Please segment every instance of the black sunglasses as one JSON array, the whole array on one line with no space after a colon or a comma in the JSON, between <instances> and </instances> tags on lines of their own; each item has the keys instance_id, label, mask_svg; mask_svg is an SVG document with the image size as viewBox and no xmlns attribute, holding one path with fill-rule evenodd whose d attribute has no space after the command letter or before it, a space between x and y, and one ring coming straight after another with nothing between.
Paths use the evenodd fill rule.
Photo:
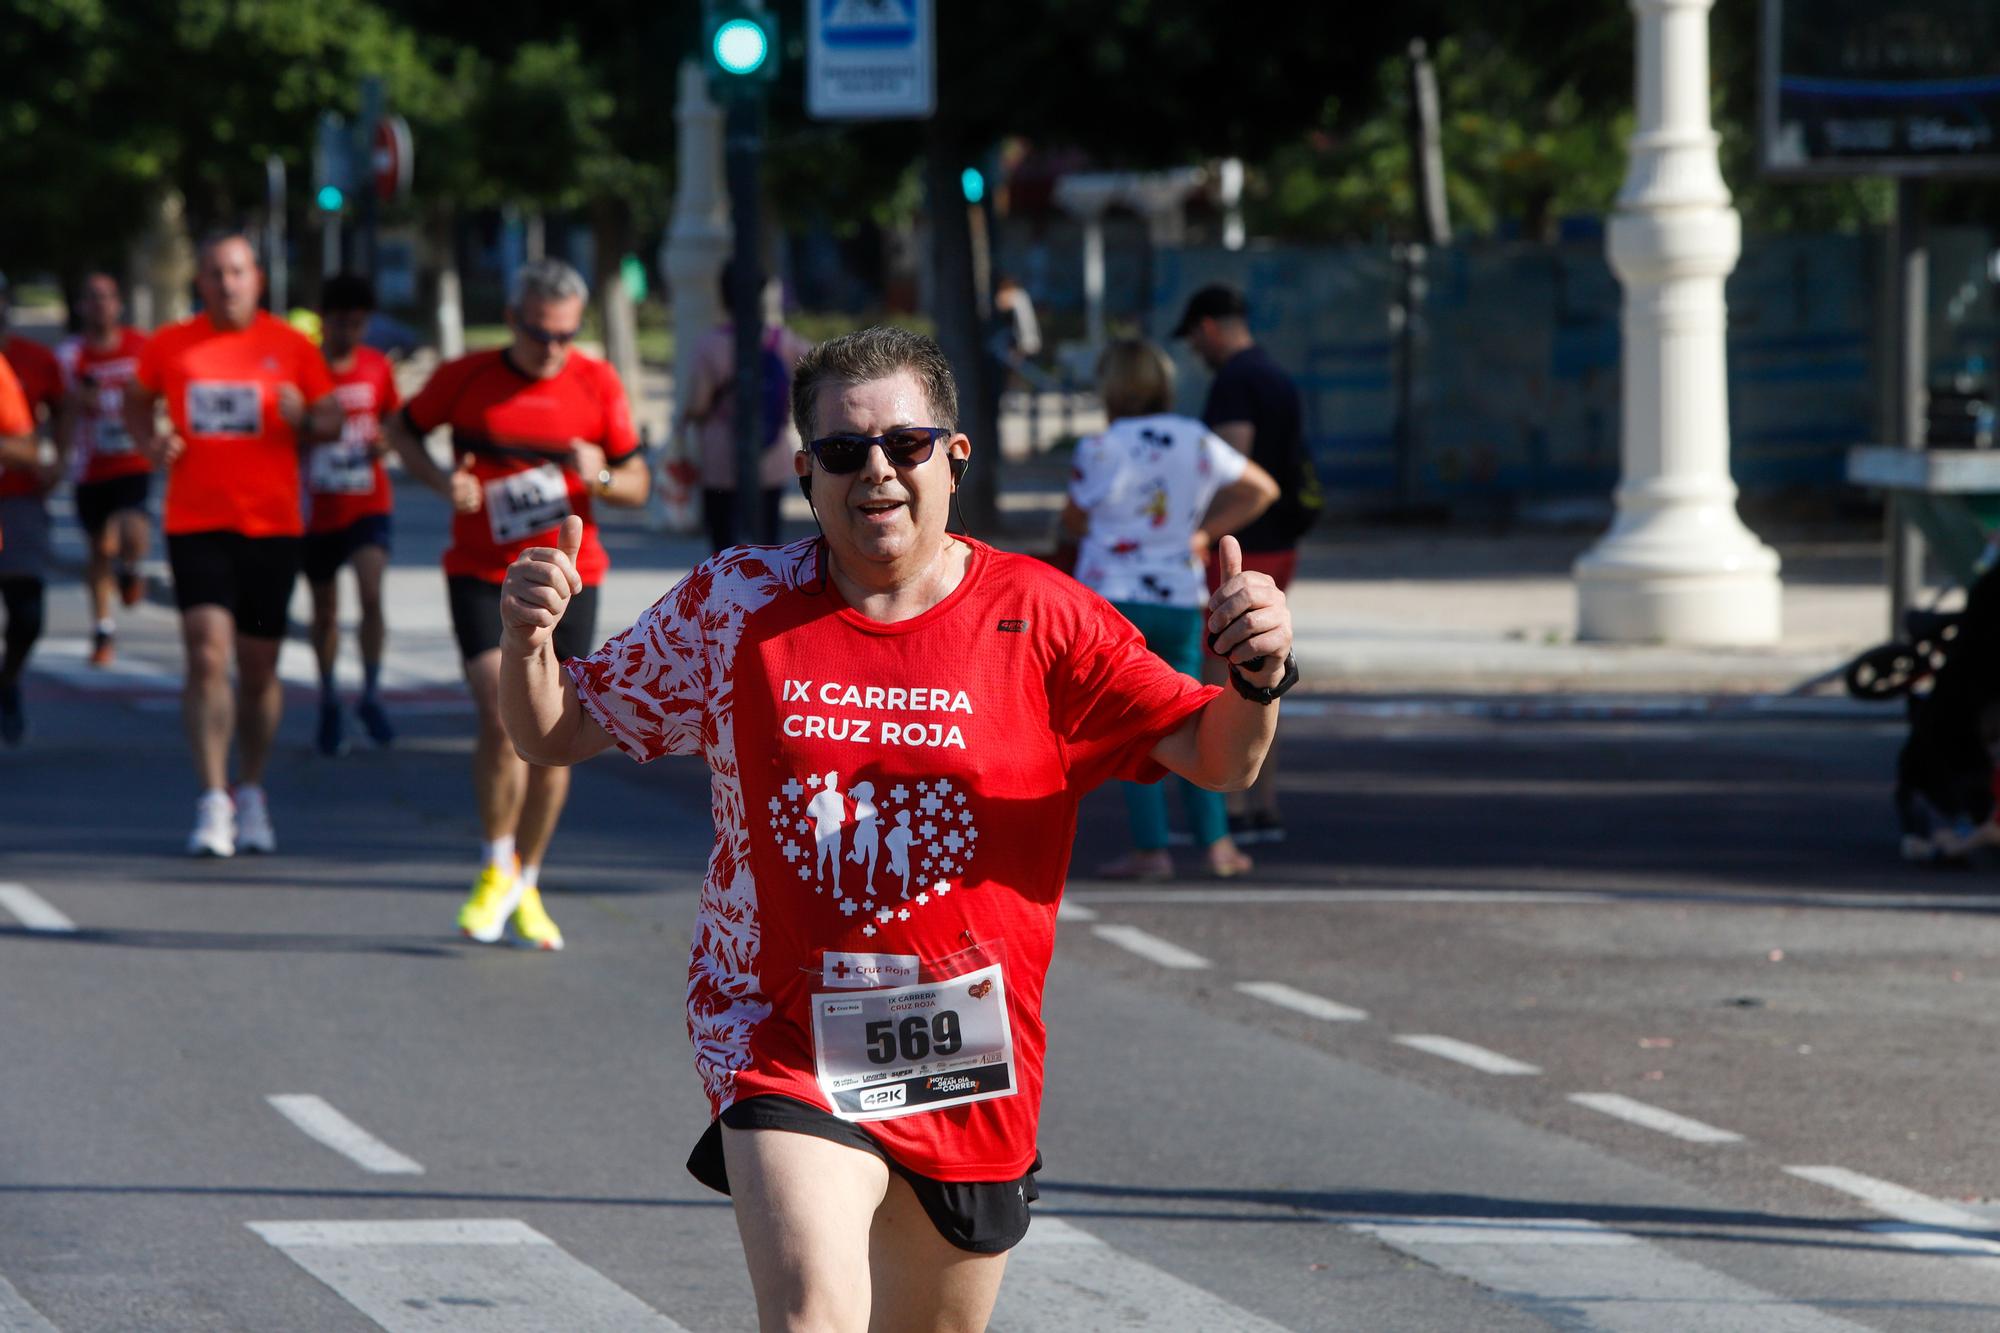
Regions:
<instances>
[{"instance_id":1,"label":"black sunglasses","mask_svg":"<svg viewBox=\"0 0 2000 1333\"><path fill-rule=\"evenodd\" d=\"M822 468L829 474L852 474L864 466L873 447L880 444L890 464L899 469L909 469L928 461L938 440L950 438L955 432L949 428L912 426L899 428L874 436L851 434L830 435L813 440L806 446Z\"/></svg>"},{"instance_id":2,"label":"black sunglasses","mask_svg":"<svg viewBox=\"0 0 2000 1333\"><path fill-rule=\"evenodd\" d=\"M549 330L519 322L515 327L519 333L544 346L564 346L575 340L581 331L578 327L565 331Z\"/></svg>"}]
</instances>

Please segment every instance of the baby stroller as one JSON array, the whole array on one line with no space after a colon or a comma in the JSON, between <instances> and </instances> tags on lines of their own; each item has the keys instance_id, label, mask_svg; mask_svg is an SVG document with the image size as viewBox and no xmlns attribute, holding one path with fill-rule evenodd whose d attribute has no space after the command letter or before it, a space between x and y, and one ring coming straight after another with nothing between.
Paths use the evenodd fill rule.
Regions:
<instances>
[{"instance_id":1,"label":"baby stroller","mask_svg":"<svg viewBox=\"0 0 2000 1333\"><path fill-rule=\"evenodd\" d=\"M1941 564L1969 582L1964 609L1950 614L1931 608L1905 613L1905 638L1864 652L1846 667L1845 680L1850 695L1868 699L1907 698L1910 731L1898 756L1895 795L1904 859L1930 863L1962 863L1979 845L2000 845L2000 827L1994 824L1996 782L1993 749L2000 722L2000 553L1965 508L1915 504L1910 517L1924 530Z\"/></svg>"}]
</instances>

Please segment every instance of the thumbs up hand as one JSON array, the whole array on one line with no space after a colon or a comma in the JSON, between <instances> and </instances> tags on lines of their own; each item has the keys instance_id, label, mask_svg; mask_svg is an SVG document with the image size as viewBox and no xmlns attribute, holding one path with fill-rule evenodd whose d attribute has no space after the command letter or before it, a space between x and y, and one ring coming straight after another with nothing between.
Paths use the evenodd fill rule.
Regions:
<instances>
[{"instance_id":1,"label":"thumbs up hand","mask_svg":"<svg viewBox=\"0 0 2000 1333\"><path fill-rule=\"evenodd\" d=\"M1293 642L1291 614L1283 593L1266 573L1244 571L1240 544L1234 536L1224 536L1216 549L1221 578L1217 591L1209 599L1205 624L1210 650L1229 661L1236 673L1253 686L1275 687L1281 679Z\"/></svg>"},{"instance_id":2,"label":"thumbs up hand","mask_svg":"<svg viewBox=\"0 0 2000 1333\"><path fill-rule=\"evenodd\" d=\"M583 535L583 520L574 514L564 518L555 547L531 547L523 551L507 572L503 585L500 612L506 647L535 652L550 641L572 598L582 591L584 586L575 566Z\"/></svg>"},{"instance_id":3,"label":"thumbs up hand","mask_svg":"<svg viewBox=\"0 0 2000 1333\"><path fill-rule=\"evenodd\" d=\"M472 471L473 459L469 453L460 458L458 465L449 478L449 497L456 513L475 513L483 507L483 495L481 486Z\"/></svg>"}]
</instances>

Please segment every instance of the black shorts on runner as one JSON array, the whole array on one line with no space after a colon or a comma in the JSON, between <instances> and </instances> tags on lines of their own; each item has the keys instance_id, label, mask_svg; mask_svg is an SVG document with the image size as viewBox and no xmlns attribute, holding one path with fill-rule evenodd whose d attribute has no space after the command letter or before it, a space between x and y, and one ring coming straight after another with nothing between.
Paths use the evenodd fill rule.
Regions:
<instances>
[{"instance_id":1,"label":"black shorts on runner","mask_svg":"<svg viewBox=\"0 0 2000 1333\"><path fill-rule=\"evenodd\" d=\"M177 606L184 612L196 606L215 605L231 610L238 632L260 638L283 639L287 631L289 602L301 561L301 538L286 536L252 538L231 530L168 535L167 548Z\"/></svg>"},{"instance_id":2,"label":"black shorts on runner","mask_svg":"<svg viewBox=\"0 0 2000 1333\"><path fill-rule=\"evenodd\" d=\"M93 539L100 534L113 515L129 510L145 511L148 502L152 473L141 472L90 483L78 483L74 489L74 506L80 525Z\"/></svg>"},{"instance_id":3,"label":"black shorts on runner","mask_svg":"<svg viewBox=\"0 0 2000 1333\"><path fill-rule=\"evenodd\" d=\"M452 575L447 578L449 604L453 628L464 662L500 646L502 634L500 608L502 585L467 575ZM586 657L599 647L595 634L598 588L587 587L573 597L553 634L553 646L558 659Z\"/></svg>"},{"instance_id":4,"label":"black shorts on runner","mask_svg":"<svg viewBox=\"0 0 2000 1333\"><path fill-rule=\"evenodd\" d=\"M736 1130L773 1129L810 1135L871 1153L909 1184L938 1233L955 1248L977 1254L1002 1254L1020 1243L1029 1228L1030 1204L1040 1197L1035 1175L1042 1165L1039 1153L1029 1172L1017 1180L998 1182L946 1182L919 1174L901 1165L859 1126L839 1119L827 1111L792 1098L766 1094L735 1102L706 1130L687 1161L687 1169L698 1182L725 1195L730 1193L721 1135L723 1125Z\"/></svg>"},{"instance_id":5,"label":"black shorts on runner","mask_svg":"<svg viewBox=\"0 0 2000 1333\"><path fill-rule=\"evenodd\" d=\"M366 546L380 546L386 554L390 549L391 517L389 513L378 513L357 519L346 527L327 532L307 533L303 539L302 571L310 584L322 584L332 581L341 567L349 561L357 551Z\"/></svg>"}]
</instances>

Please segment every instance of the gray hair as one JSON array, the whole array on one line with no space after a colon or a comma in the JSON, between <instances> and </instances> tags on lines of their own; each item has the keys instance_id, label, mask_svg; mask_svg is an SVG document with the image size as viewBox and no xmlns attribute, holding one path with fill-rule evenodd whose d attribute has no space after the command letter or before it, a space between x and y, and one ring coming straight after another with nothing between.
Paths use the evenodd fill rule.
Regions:
<instances>
[{"instance_id":1,"label":"gray hair","mask_svg":"<svg viewBox=\"0 0 2000 1333\"><path fill-rule=\"evenodd\" d=\"M935 419L929 422L908 424L933 425L956 431L958 427L958 392L950 364L935 341L924 335L889 326L875 326L834 338L816 346L800 359L792 375L792 411L802 441L814 439L817 401L821 387L829 383L852 385L876 381L908 370L923 389Z\"/></svg>"},{"instance_id":2,"label":"gray hair","mask_svg":"<svg viewBox=\"0 0 2000 1333\"><path fill-rule=\"evenodd\" d=\"M574 298L587 301L589 296L588 284L576 268L561 259L547 257L525 263L515 272L510 287L509 305L518 310L525 301L552 302Z\"/></svg>"}]
</instances>

